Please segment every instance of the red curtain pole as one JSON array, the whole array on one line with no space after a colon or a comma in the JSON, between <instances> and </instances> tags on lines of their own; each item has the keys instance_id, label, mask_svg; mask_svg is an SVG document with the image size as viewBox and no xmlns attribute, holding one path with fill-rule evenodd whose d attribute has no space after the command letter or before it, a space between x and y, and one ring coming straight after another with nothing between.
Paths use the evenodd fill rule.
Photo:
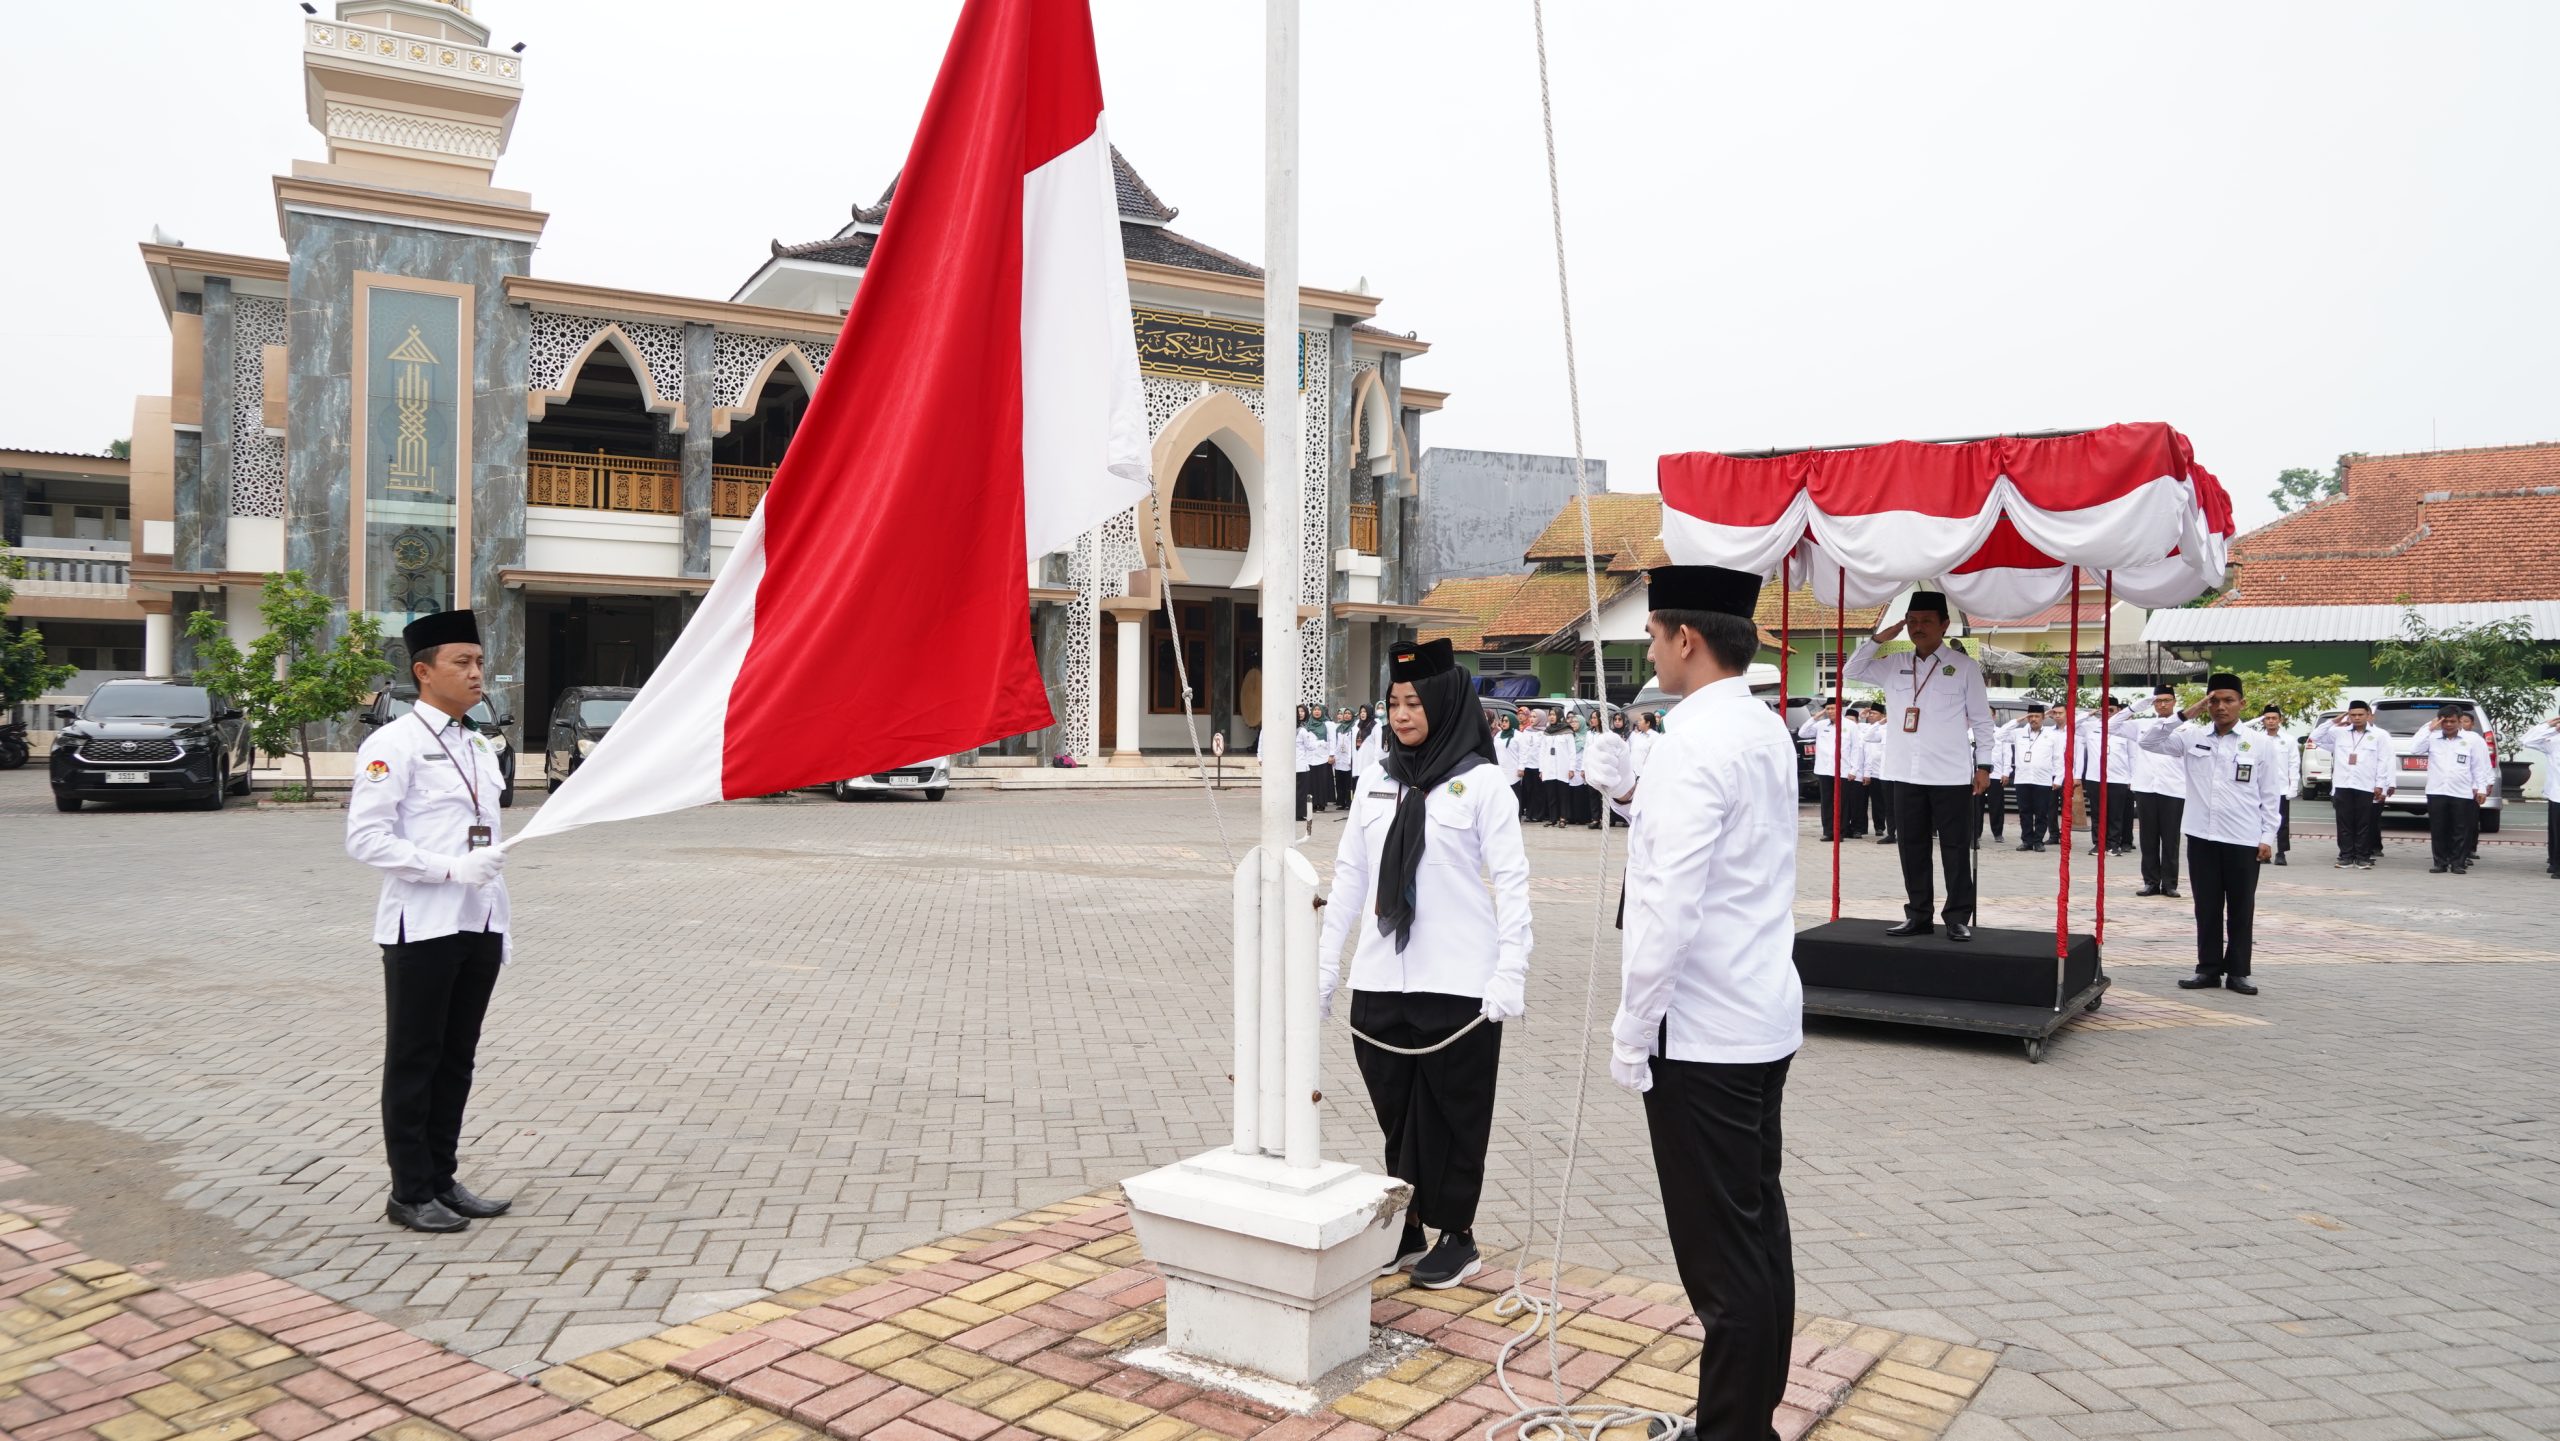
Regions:
<instances>
[{"instance_id":1,"label":"red curtain pole","mask_svg":"<svg viewBox=\"0 0 2560 1441\"><path fill-rule=\"evenodd\" d=\"M2061 768L2060 825L2060 874L2057 894L2056 953L2058 962L2067 957L2071 865L2073 846L2073 765L2076 758L2076 729L2079 673L2079 609L2076 601L2082 572L2076 564L2072 569L2070 591L2072 599L2069 637L2070 651L2067 678L2065 749Z\"/></svg>"},{"instance_id":2,"label":"red curtain pole","mask_svg":"<svg viewBox=\"0 0 2560 1441\"><path fill-rule=\"evenodd\" d=\"M1842 839L1845 828L1839 801L1839 773L1846 720L1843 697L1845 693L1845 567L1838 572L1835 591L1835 728L1834 735L1835 769L1832 874L1830 919L1836 922L1840 917Z\"/></svg>"},{"instance_id":3,"label":"red curtain pole","mask_svg":"<svg viewBox=\"0 0 2560 1441\"><path fill-rule=\"evenodd\" d=\"M2111 848L2112 831L2109 819L2111 758L2113 733L2106 716L2105 704L2112 696L2112 660L2111 633L2112 611L2112 574L2111 570L2104 575L2104 609L2102 613L2102 682L2100 707L2103 744L2100 769L2101 788L2098 809L2099 830L2101 838L2096 875L2097 887L2095 906L2094 938L2102 947L2104 938L2106 864ZM2076 616L2077 594L2072 598Z\"/></svg>"}]
</instances>

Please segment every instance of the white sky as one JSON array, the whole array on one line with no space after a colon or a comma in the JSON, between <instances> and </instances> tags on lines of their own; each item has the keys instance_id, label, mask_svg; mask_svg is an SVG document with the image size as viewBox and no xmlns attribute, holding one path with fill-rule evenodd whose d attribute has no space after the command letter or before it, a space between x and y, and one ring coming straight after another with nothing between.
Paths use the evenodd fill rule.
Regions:
<instances>
[{"instance_id":1,"label":"white sky","mask_svg":"<svg viewBox=\"0 0 2560 1441\"><path fill-rule=\"evenodd\" d=\"M2560 439L2560 218L2558 6L2547 3L2170 3L2136 6L1556 2L1549 18L1589 454L1610 460L1618 488L1649 488L1660 451L1850 442L2166 418L2186 430L2256 524L2276 470L2340 454ZM767 241L824 237L897 169L957 8L953 0L823 4L802 0L480 0L498 44L527 41L529 91L500 180L552 213L539 275L725 299L765 255ZM281 255L268 177L323 147L302 117L298 11L288 0L122 0L113 20L0 51L7 303L0 307L0 445L89 450L128 432L132 394L166 389L165 330L133 247L156 223L197 248ZM1303 280L1385 296L1380 322L1434 342L1410 381L1454 392L1426 445L1570 452L1526 0L1305 0ZM1196 239L1260 256L1260 6L1247 0L1093 0L1114 137Z\"/></svg>"}]
</instances>

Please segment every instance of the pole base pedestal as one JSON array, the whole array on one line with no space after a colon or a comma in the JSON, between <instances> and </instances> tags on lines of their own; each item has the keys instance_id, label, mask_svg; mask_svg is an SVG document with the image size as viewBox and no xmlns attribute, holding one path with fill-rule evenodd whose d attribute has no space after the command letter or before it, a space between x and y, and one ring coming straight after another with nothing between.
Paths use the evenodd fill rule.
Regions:
<instances>
[{"instance_id":1,"label":"pole base pedestal","mask_svg":"<svg viewBox=\"0 0 2560 1441\"><path fill-rule=\"evenodd\" d=\"M1369 1344L1370 1283L1392 1257L1412 1188L1340 1161L1299 1169L1274 1156L1244 1155L1222 1148L1131 1178L1123 1184L1140 1248L1166 1279L1168 1349L1184 1357L1303 1386L1362 1356Z\"/></svg>"}]
</instances>

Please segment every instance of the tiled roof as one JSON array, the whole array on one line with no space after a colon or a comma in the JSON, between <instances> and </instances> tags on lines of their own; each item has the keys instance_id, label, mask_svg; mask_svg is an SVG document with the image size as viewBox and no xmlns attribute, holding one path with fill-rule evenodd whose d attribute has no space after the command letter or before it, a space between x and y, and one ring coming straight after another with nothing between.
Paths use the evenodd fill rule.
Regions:
<instances>
[{"instance_id":1,"label":"tiled roof","mask_svg":"<svg viewBox=\"0 0 2560 1441\"><path fill-rule=\"evenodd\" d=\"M1613 571L1630 571L1667 563L1658 538L1662 521L1662 501L1658 494L1635 492L1601 492L1590 497L1593 554ZM1524 558L1531 563L1569 561L1579 563L1584 552L1579 498L1569 500L1529 546Z\"/></svg>"},{"instance_id":2,"label":"tiled roof","mask_svg":"<svg viewBox=\"0 0 2560 1441\"><path fill-rule=\"evenodd\" d=\"M1486 633L1497 638L1543 638L1571 628L1588 617L1588 586L1579 567L1535 572L1523 578L1517 590L1489 624ZM1598 596L1604 608L1629 586L1643 582L1627 576L1605 575L1599 577Z\"/></svg>"},{"instance_id":3,"label":"tiled roof","mask_svg":"<svg viewBox=\"0 0 2560 1441\"><path fill-rule=\"evenodd\" d=\"M1830 635L1844 622L1829 598L1817 597L1808 585L1798 588L1788 602L1786 620L1799 637L1817 631ZM1845 629L1854 638L1873 631L1884 612L1884 607L1849 607L1845 614ZM1780 590L1777 586L1764 584L1757 606L1755 618L1765 628L1774 629L1781 619Z\"/></svg>"},{"instance_id":4,"label":"tiled roof","mask_svg":"<svg viewBox=\"0 0 2560 1441\"><path fill-rule=\"evenodd\" d=\"M1114 145L1111 154L1118 213L1125 218L1156 224L1168 223L1178 215L1178 209L1167 206L1134 170Z\"/></svg>"},{"instance_id":5,"label":"tiled roof","mask_svg":"<svg viewBox=\"0 0 2560 1441\"><path fill-rule=\"evenodd\" d=\"M857 231L851 234L827 240L796 245L786 245L776 240L772 245L772 254L777 258L803 259L855 268L866 266L877 238L874 232Z\"/></svg>"},{"instance_id":6,"label":"tiled roof","mask_svg":"<svg viewBox=\"0 0 2560 1441\"><path fill-rule=\"evenodd\" d=\"M1258 279L1264 272L1255 265L1157 225L1122 222L1123 253L1130 260L1204 272Z\"/></svg>"},{"instance_id":7,"label":"tiled roof","mask_svg":"<svg viewBox=\"0 0 2560 1441\"><path fill-rule=\"evenodd\" d=\"M2231 548L2237 582L2216 606L2323 606L2560 598L2560 442L2537 445L2346 458L2344 494L2240 537Z\"/></svg>"},{"instance_id":8,"label":"tiled roof","mask_svg":"<svg viewBox=\"0 0 2560 1441\"><path fill-rule=\"evenodd\" d=\"M1422 606L1466 612L1470 620L1418 626L1417 638L1422 641L1448 639L1456 650L1471 653L1484 650L1486 627L1499 614L1526 578L1520 574L1485 577L1455 577L1439 581L1421 601Z\"/></svg>"}]
</instances>

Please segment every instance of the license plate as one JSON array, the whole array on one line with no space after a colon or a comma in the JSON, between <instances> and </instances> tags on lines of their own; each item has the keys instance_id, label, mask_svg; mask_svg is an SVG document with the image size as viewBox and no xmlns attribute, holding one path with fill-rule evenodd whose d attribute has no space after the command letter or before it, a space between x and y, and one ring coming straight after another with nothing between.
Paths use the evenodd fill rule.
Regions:
<instances>
[{"instance_id":1,"label":"license plate","mask_svg":"<svg viewBox=\"0 0 2560 1441\"><path fill-rule=\"evenodd\" d=\"M918 784L918 778L911 776L892 776L889 783L894 786L913 786Z\"/></svg>"},{"instance_id":2,"label":"license plate","mask_svg":"<svg viewBox=\"0 0 2560 1441\"><path fill-rule=\"evenodd\" d=\"M2427 760L2423 757L2415 756L2401 757L2400 766L2403 771L2412 772L2421 772L2427 769Z\"/></svg>"},{"instance_id":3,"label":"license plate","mask_svg":"<svg viewBox=\"0 0 2560 1441\"><path fill-rule=\"evenodd\" d=\"M146 771L110 771L103 774L107 784L149 784L152 774Z\"/></svg>"}]
</instances>

